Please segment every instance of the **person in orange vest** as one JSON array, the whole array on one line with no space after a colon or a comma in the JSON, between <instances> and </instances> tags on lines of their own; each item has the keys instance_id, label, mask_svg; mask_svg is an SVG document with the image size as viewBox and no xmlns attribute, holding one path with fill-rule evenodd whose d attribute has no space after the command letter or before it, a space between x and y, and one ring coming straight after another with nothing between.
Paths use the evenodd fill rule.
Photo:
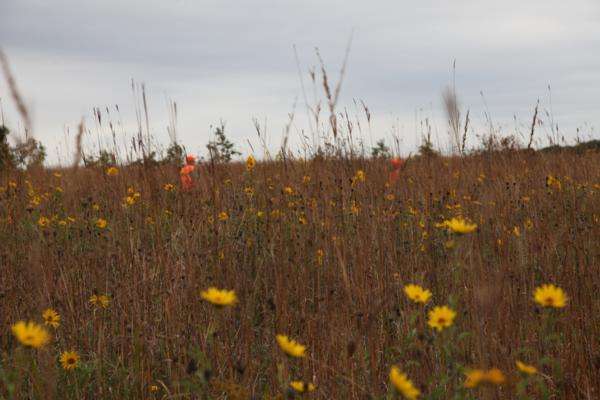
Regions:
<instances>
[{"instance_id":1,"label":"person in orange vest","mask_svg":"<svg viewBox=\"0 0 600 400\"><path fill-rule=\"evenodd\" d=\"M191 175L195 169L196 158L192 155L186 155L186 165L183 166L180 171L180 177L182 189L185 191L189 191L194 187L194 183L193 179Z\"/></svg>"},{"instance_id":2,"label":"person in orange vest","mask_svg":"<svg viewBox=\"0 0 600 400\"><path fill-rule=\"evenodd\" d=\"M391 160L392 170L389 175L389 181L390 183L394 183L398 178L401 170L405 162L402 158L397 157Z\"/></svg>"}]
</instances>

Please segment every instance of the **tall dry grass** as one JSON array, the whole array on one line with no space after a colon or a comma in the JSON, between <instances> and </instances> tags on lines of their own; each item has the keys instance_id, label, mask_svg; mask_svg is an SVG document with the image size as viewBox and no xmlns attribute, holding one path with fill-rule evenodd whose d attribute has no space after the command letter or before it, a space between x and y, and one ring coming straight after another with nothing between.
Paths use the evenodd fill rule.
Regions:
<instances>
[{"instance_id":1,"label":"tall dry grass","mask_svg":"<svg viewBox=\"0 0 600 400\"><path fill-rule=\"evenodd\" d=\"M83 168L60 171L17 172L2 179L0 195L0 377L0 396L12 398L110 399L137 398L285 398L290 379L310 380L318 389L309 396L324 399L362 399L391 397L387 375L392 364L400 366L428 399L499 399L532 398L593 399L600 397L600 304L598 300L600 248L600 160L597 154L509 152L459 158L412 158L396 183L388 184L388 161L316 158L310 161L264 162L248 173L242 164L199 166L196 191L180 192L177 167L122 167L117 176L107 176L103 169ZM44 349L22 352L9 327L20 319L38 320L44 308L55 308L63 318L60 327L52 331L53 342ZM550 282L562 287L570 297L566 308L553 311L555 326L548 332L549 312L533 303L533 288ZM503 386L465 390L463 369L499 367L509 378ZM453 328L437 333L426 325L426 312L432 305L449 304L459 312ZM217 309L199 299L199 291L211 286L236 290L240 303L231 309ZM285 332L308 346L308 357L298 361L286 360L273 338ZM455 215L464 215L479 224L476 233L454 237L434 224ZM514 366L517 359L538 366L540 386L531 385L518 397L521 379ZM425 307L410 303L402 291L406 283L419 283L433 292L433 301ZM63 371L56 360L60 351L74 349L81 355L81 365L73 372ZM108 294L112 301L107 309L94 308L87 300L94 294ZM125 204L128 188L141 194L134 204ZM545 186L548 174L557 178L562 186ZM353 178L359 169L367 174L364 182ZM108 221L103 230L95 225L99 217ZM31 364L23 365L24 353L31 357ZM175 184L175 191L164 190L167 183Z\"/></svg>"}]
</instances>

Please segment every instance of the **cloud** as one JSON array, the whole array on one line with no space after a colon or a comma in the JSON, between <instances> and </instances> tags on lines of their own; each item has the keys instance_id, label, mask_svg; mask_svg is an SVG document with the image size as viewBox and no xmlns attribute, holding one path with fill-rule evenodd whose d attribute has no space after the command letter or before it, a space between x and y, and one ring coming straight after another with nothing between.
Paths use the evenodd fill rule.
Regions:
<instances>
[{"instance_id":1,"label":"cloud","mask_svg":"<svg viewBox=\"0 0 600 400\"><path fill-rule=\"evenodd\" d=\"M350 33L354 31L350 60L342 92L341 106L352 107L354 99L364 99L374 113L372 136L388 136L394 124L403 126L407 151L418 143L419 121L414 117L432 119L441 137L445 130L439 93L452 81L452 62L456 60L456 82L463 106L470 108L473 119L485 126L483 91L488 112L510 133L514 115L526 122L538 97L546 109L550 107L548 84L552 87L552 107L567 136L584 123L598 125L600 100L600 57L596 53L600 40L600 5L594 0L557 1L452 1L417 0L361 2L304 0L292 1L175 0L171 1L145 0L86 2L67 0L3 0L0 5L0 39L14 66L20 86L33 109L38 137L52 149L64 141L64 125L73 126L83 114L89 117L92 107L119 104L125 125L135 126L134 104L130 88L130 78L146 82L151 98L152 121L160 133L167 124L165 97L174 98L180 105L180 140L199 151L208 140L209 126L225 118L234 140L247 150L246 139L254 140L252 117L267 118L273 142L277 143L296 98L297 102L296 130L308 130L292 45L296 44L306 84L308 68L317 64L313 48L318 45L333 79L337 76ZM18 118L5 95L5 83L1 83L0 94L9 124L17 124Z\"/></svg>"}]
</instances>

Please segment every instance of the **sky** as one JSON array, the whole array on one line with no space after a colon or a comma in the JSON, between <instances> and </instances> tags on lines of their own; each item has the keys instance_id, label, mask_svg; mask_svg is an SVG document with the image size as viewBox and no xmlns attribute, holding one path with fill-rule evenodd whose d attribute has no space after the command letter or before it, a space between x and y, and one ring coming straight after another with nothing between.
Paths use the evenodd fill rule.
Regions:
<instances>
[{"instance_id":1,"label":"sky","mask_svg":"<svg viewBox=\"0 0 600 400\"><path fill-rule=\"evenodd\" d=\"M551 119L566 140L598 138L600 111L600 3L596 0L534 0L472 1L396 0L392 1L282 0L101 0L0 0L0 46L8 57L18 85L33 118L33 133L48 149L48 162L69 164L77 125L83 117L87 128L84 144L92 152L112 141L105 121L119 124L117 142L126 144L137 126L136 107L140 100L132 92L132 80L146 86L151 132L161 144L168 144L169 100L178 103L177 138L191 152L204 156L214 126L224 120L227 134L244 154L260 153L260 142L252 120L259 120L268 149L280 146L290 113L295 113L289 140L292 147L300 145L300 135L310 133L303 93L315 104L308 71L319 65L314 50L318 47L332 81L336 82L351 37L350 51L337 111L347 110L361 123L362 131L354 133L368 145L381 138L391 145L393 135L400 137L400 154L414 152L420 141L423 120L431 121L434 145L448 149L448 133L441 93L453 81L464 113L470 109L471 127L467 145L476 146L477 136L490 132L489 121L500 135L528 132L536 102L539 98L543 125L539 130L539 145L545 145ZM2 78L0 85L0 99L4 121L14 132L24 127ZM100 127L91 116L93 108L111 111ZM369 130L359 106L362 100L373 114Z\"/></svg>"}]
</instances>

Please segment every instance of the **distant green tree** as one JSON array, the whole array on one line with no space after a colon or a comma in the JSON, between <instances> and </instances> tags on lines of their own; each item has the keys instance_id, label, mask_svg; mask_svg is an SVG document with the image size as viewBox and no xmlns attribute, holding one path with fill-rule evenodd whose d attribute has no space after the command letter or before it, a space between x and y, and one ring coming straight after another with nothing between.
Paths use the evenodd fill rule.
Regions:
<instances>
[{"instance_id":1,"label":"distant green tree","mask_svg":"<svg viewBox=\"0 0 600 400\"><path fill-rule=\"evenodd\" d=\"M422 142L420 146L419 147L419 155L423 157L434 157L439 155L439 153L435 150L432 142L429 136L429 135L425 137L424 137Z\"/></svg>"},{"instance_id":2,"label":"distant green tree","mask_svg":"<svg viewBox=\"0 0 600 400\"><path fill-rule=\"evenodd\" d=\"M30 137L23 141L19 141L11 150L17 167L25 168L42 167L46 157L46 151L44 146L38 141L31 137Z\"/></svg>"},{"instance_id":3,"label":"distant green tree","mask_svg":"<svg viewBox=\"0 0 600 400\"><path fill-rule=\"evenodd\" d=\"M46 151L44 146L38 141L33 138L28 138L24 141L17 139L17 143L11 147L8 142L8 135L10 132L6 126L2 125L0 127L0 170L12 168L24 168L41 167L46 157Z\"/></svg>"},{"instance_id":4,"label":"distant green tree","mask_svg":"<svg viewBox=\"0 0 600 400\"><path fill-rule=\"evenodd\" d=\"M9 130L6 126L2 125L0 127L0 171L13 168L15 164L14 157L9 146L7 136L8 138Z\"/></svg>"},{"instance_id":5,"label":"distant green tree","mask_svg":"<svg viewBox=\"0 0 600 400\"><path fill-rule=\"evenodd\" d=\"M390 158L391 156L390 149L386 146L385 141L384 139L381 139L375 143L377 145L371 148L371 156L375 158Z\"/></svg>"},{"instance_id":6,"label":"distant green tree","mask_svg":"<svg viewBox=\"0 0 600 400\"><path fill-rule=\"evenodd\" d=\"M85 167L101 167L103 168L117 165L116 164L116 158L115 154L110 152L106 150L100 150L98 157L83 155L83 159Z\"/></svg>"},{"instance_id":7,"label":"distant green tree","mask_svg":"<svg viewBox=\"0 0 600 400\"><path fill-rule=\"evenodd\" d=\"M217 126L214 133L215 139L209 142L206 146L212 159L218 162L230 162L233 157L242 154L235 149L235 145L226 137L225 130L225 125L221 122L220 126Z\"/></svg>"},{"instance_id":8,"label":"distant green tree","mask_svg":"<svg viewBox=\"0 0 600 400\"><path fill-rule=\"evenodd\" d=\"M185 157L185 149L181 145L174 141L167 149L166 156L163 158L162 163L169 164L180 165L184 163Z\"/></svg>"}]
</instances>

